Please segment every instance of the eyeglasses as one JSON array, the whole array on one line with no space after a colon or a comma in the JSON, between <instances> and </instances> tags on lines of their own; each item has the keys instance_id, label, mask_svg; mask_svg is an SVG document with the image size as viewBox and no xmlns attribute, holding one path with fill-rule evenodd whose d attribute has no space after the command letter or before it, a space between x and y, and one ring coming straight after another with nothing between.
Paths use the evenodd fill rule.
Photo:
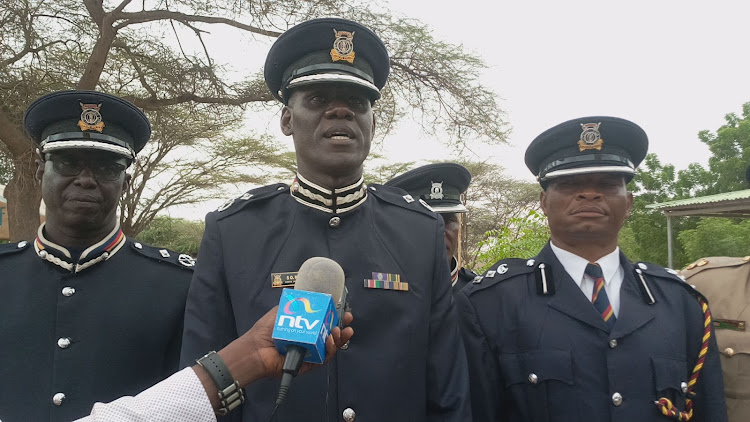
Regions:
<instances>
[{"instance_id":1,"label":"eyeglasses","mask_svg":"<svg viewBox=\"0 0 750 422\"><path fill-rule=\"evenodd\" d=\"M76 176L80 174L84 167L90 169L96 179L102 181L116 181L127 167L117 162L105 161L85 161L59 157L49 158L52 163L53 170L61 176L70 177Z\"/></svg>"}]
</instances>

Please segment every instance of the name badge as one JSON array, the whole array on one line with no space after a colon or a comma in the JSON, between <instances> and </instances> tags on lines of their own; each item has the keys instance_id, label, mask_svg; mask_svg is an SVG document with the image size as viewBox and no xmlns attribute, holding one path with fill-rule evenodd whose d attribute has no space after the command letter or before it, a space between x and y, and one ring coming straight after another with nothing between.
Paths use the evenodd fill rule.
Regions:
<instances>
[{"instance_id":1,"label":"name badge","mask_svg":"<svg viewBox=\"0 0 750 422\"><path fill-rule=\"evenodd\" d=\"M745 331L746 325L745 321L716 319L713 319L713 327L716 329L727 329L737 331Z\"/></svg>"},{"instance_id":2,"label":"name badge","mask_svg":"<svg viewBox=\"0 0 750 422\"><path fill-rule=\"evenodd\" d=\"M271 285L273 288L277 288L294 287L297 277L298 272L286 272L282 273L271 273Z\"/></svg>"}]
</instances>

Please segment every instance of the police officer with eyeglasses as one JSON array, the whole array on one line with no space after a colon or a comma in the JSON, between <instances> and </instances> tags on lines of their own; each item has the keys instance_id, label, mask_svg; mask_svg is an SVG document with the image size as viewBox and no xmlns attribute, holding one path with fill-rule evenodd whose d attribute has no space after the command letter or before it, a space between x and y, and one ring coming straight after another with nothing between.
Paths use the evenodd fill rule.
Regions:
<instances>
[{"instance_id":1,"label":"police officer with eyeglasses","mask_svg":"<svg viewBox=\"0 0 750 422\"><path fill-rule=\"evenodd\" d=\"M46 208L46 221L39 227L36 239L0 245L0 405L0 421L69 421L88 414L95 402L107 402L122 396L135 394L172 374L178 367L185 302L194 262L190 256L147 245L126 237L121 230L117 213L119 199L130 183L130 175L124 172L150 137L150 125L145 115L133 105L115 96L93 91L61 91L42 96L28 107L24 120L26 131L39 147L36 178L42 184L42 195Z\"/></svg>"}]
</instances>

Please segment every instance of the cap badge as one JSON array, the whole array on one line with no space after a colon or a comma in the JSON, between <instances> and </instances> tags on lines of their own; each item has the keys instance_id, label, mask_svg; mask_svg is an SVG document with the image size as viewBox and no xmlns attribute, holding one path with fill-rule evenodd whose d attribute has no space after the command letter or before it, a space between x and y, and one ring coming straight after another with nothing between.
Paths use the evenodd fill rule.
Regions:
<instances>
[{"instance_id":1,"label":"cap badge","mask_svg":"<svg viewBox=\"0 0 750 422\"><path fill-rule=\"evenodd\" d=\"M437 200L442 200L443 198L443 190L442 186L443 182L430 182L432 183L430 195L430 199Z\"/></svg>"},{"instance_id":2,"label":"cap badge","mask_svg":"<svg viewBox=\"0 0 750 422\"><path fill-rule=\"evenodd\" d=\"M79 102L82 109L82 111L78 125L82 131L93 130L100 132L102 131L105 125L102 119L102 117L99 111L102 104L84 104Z\"/></svg>"},{"instance_id":3,"label":"cap badge","mask_svg":"<svg viewBox=\"0 0 750 422\"><path fill-rule=\"evenodd\" d=\"M582 130L578 143L580 152L591 149L601 150L602 148L603 141L600 134L598 130L601 123L589 123L585 124L581 124Z\"/></svg>"},{"instance_id":4,"label":"cap badge","mask_svg":"<svg viewBox=\"0 0 750 422\"><path fill-rule=\"evenodd\" d=\"M343 60L353 64L355 56L353 41L354 32L340 31L333 29L336 38L334 39L333 47L330 52L331 57L334 62Z\"/></svg>"}]
</instances>

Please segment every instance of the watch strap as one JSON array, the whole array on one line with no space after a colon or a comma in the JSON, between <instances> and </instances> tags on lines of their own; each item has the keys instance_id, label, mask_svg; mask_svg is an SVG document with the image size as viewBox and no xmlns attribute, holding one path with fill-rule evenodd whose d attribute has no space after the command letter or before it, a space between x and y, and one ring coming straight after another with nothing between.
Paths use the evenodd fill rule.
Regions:
<instances>
[{"instance_id":1,"label":"watch strap","mask_svg":"<svg viewBox=\"0 0 750 422\"><path fill-rule=\"evenodd\" d=\"M221 416L225 415L243 403L245 399L243 390L239 387L239 383L233 379L229 370L221 358L215 351L211 351L196 361L200 366L204 368L218 389L218 394L221 405L216 413Z\"/></svg>"}]
</instances>

